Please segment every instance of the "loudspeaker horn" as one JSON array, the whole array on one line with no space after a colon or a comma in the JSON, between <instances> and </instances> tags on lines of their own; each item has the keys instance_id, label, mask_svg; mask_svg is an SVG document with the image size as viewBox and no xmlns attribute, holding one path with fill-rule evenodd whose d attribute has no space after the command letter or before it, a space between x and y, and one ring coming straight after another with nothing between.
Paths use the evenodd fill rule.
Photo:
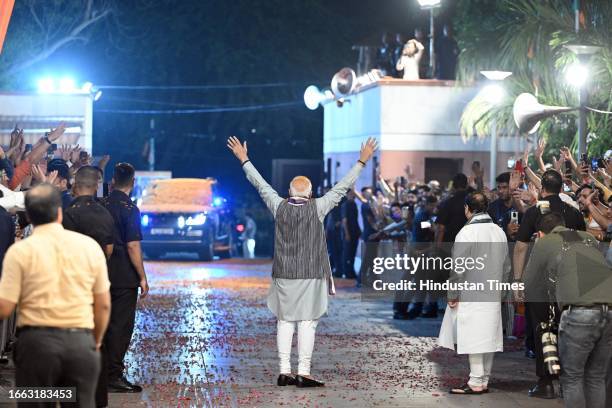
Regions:
<instances>
[{"instance_id":1,"label":"loudspeaker horn","mask_svg":"<svg viewBox=\"0 0 612 408\"><path fill-rule=\"evenodd\" d=\"M521 93L515 100L513 107L513 114L514 120L521 133L531 134L536 132L540 125L540 121L545 118L555 115L559 113L567 112L580 109L573 107L563 107L551 106L540 104L535 96L529 93Z\"/></svg>"},{"instance_id":2,"label":"loudspeaker horn","mask_svg":"<svg viewBox=\"0 0 612 408\"><path fill-rule=\"evenodd\" d=\"M331 87L332 91L337 98L351 94L354 90L356 85L356 75L353 69L346 67L343 68L334 75L331 82Z\"/></svg>"}]
</instances>

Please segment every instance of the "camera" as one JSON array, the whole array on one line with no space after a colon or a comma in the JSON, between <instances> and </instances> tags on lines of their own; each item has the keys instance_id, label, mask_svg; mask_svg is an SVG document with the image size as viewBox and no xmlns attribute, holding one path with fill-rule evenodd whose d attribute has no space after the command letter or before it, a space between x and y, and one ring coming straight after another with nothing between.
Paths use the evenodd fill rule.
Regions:
<instances>
[{"instance_id":1,"label":"camera","mask_svg":"<svg viewBox=\"0 0 612 408\"><path fill-rule=\"evenodd\" d=\"M541 339L542 339L543 354L545 367L549 374L554 375L558 375L561 369L559 359L557 344L557 336L554 332L554 327L549 323L541 323L542 335Z\"/></svg>"}]
</instances>

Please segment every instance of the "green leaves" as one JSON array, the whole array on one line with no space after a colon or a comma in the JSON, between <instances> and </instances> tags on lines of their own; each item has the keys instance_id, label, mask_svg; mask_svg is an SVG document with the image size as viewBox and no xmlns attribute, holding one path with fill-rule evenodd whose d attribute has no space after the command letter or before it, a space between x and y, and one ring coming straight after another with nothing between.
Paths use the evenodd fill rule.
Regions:
<instances>
[{"instance_id":1,"label":"green leaves","mask_svg":"<svg viewBox=\"0 0 612 408\"><path fill-rule=\"evenodd\" d=\"M565 69L578 58L564 45L581 43L603 47L600 52L593 56L589 64L589 106L609 111L612 85L612 31L609 22L612 17L612 3L593 0L580 1L584 17L580 32L574 33L574 13L570 2L535 0L506 0L497 2L482 0L460 0L457 7L459 11L455 20L458 41L462 50L459 59L458 77L463 83L471 84L480 79L479 71L485 69L511 70L514 74L503 83L507 93L507 99L500 107L485 103L477 97L467 105L461 120L461 130L464 137L478 136L483 137L490 133L491 120L495 117L500 135L515 135L517 131L512 119L512 104L516 96L522 92L534 93L542 104L561 106L577 106L577 92L565 82ZM595 155L600 154L612 146L612 124L609 115L589 113L587 121L589 130L594 136L588 145L589 153ZM541 136L566 141L574 136L566 134L575 130L574 114L545 120L539 131Z\"/></svg>"}]
</instances>

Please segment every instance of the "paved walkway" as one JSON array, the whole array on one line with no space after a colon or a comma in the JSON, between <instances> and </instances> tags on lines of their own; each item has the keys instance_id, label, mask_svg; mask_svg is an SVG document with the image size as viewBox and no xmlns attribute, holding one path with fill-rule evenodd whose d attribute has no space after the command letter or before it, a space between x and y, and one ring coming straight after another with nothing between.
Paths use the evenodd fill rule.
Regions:
<instances>
[{"instance_id":1,"label":"paved walkway","mask_svg":"<svg viewBox=\"0 0 612 408\"><path fill-rule=\"evenodd\" d=\"M270 262L233 260L208 263L186 262L155 262L147 264L152 290L148 299L140 305L136 332L128 357L128 374L146 390L140 395L111 394L110 407L214 407L218 406L293 407L562 407L561 400L546 401L528 398L525 392L534 379L533 361L524 358L519 344L507 344L507 352L496 356L490 394L480 396L452 396L447 393L449 387L466 379L467 359L435 346L435 339L429 336L436 335L441 320L393 321L390 303L363 303L358 292L349 281L338 281L338 295L332 300L329 315L319 325L313 361L313 374L327 382L327 387L318 389L298 389L294 387L276 387L277 365L275 338L275 321L265 304L271 267ZM297 365L297 355L291 360Z\"/></svg>"}]
</instances>

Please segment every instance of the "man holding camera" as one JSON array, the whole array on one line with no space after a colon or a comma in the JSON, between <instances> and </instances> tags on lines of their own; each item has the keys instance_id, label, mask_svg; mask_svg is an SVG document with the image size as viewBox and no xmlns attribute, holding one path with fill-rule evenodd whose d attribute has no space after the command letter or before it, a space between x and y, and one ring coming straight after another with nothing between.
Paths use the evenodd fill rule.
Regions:
<instances>
[{"instance_id":1,"label":"man holding camera","mask_svg":"<svg viewBox=\"0 0 612 408\"><path fill-rule=\"evenodd\" d=\"M537 205L529 208L525 212L517 234L517 240L514 250L513 258L514 276L515 281L522 281L524 268L530 241L537 230L537 222L544 212L553 212L561 214L567 227L576 230L586 230L583 217L578 210L562 201L559 196L563 183L561 174L555 170L547 170L543 175L541 181L542 188L540 195L541 202ZM528 311L532 320L534 332L534 349L536 356L536 373L539 382L529 390L529 396L547 399L556 398L552 382L555 377L546 371L541 340L541 323L549 321L549 303L544 300L537 302L529 302ZM522 293L517 294L518 300L522 300ZM555 315L557 320L559 315L557 310Z\"/></svg>"},{"instance_id":2,"label":"man holding camera","mask_svg":"<svg viewBox=\"0 0 612 408\"><path fill-rule=\"evenodd\" d=\"M565 406L573 408L604 408L606 398L606 375L609 360L612 355L612 270L599 250L597 240L586 232L567 229L561 214L552 212L542 216L538 221L537 228L540 239L535 244L525 275L526 289L538 287L545 288L552 282L549 290L562 311L558 332L559 356L561 364L561 381Z\"/></svg>"}]
</instances>

